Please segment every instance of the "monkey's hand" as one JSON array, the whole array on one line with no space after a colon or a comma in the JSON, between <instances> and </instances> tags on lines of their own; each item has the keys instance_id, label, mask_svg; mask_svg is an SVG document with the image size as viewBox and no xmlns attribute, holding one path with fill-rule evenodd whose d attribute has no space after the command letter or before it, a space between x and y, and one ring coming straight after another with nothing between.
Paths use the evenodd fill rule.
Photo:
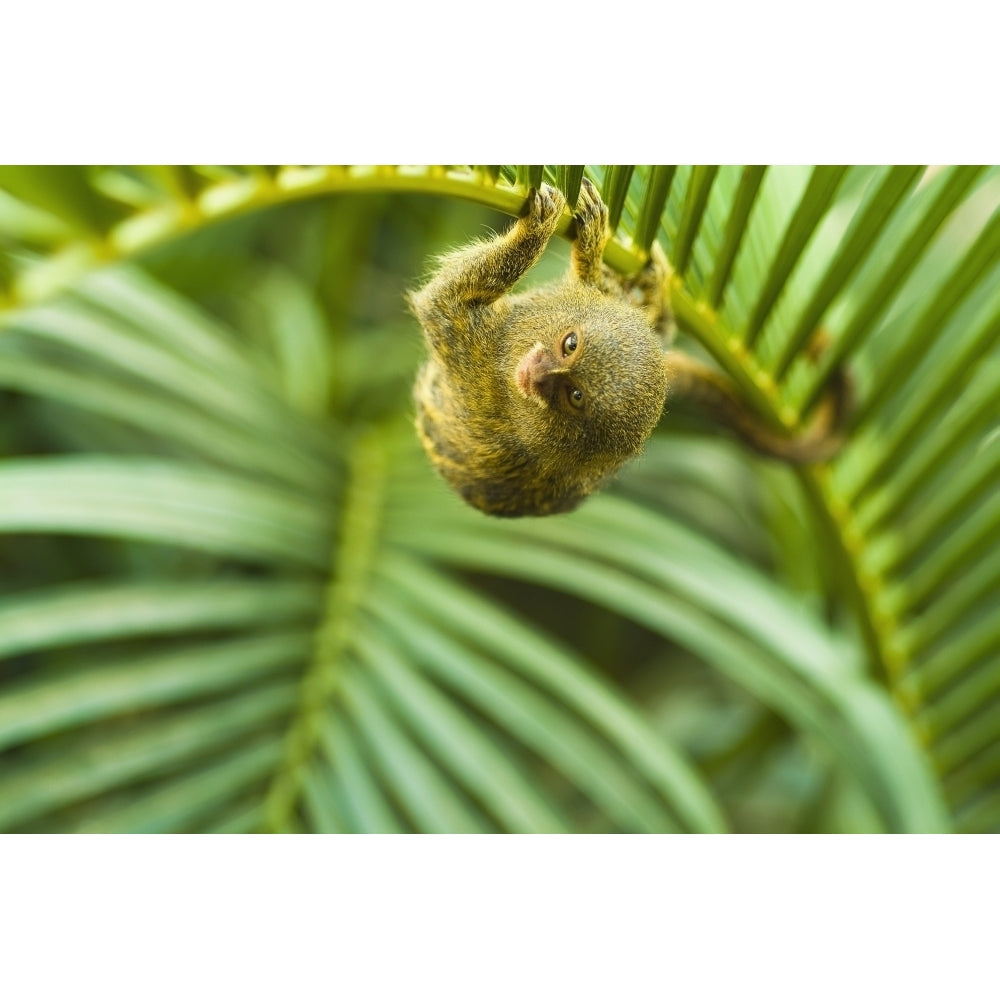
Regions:
<instances>
[{"instance_id":1,"label":"monkey's hand","mask_svg":"<svg viewBox=\"0 0 1000 1000\"><path fill-rule=\"evenodd\" d=\"M575 216L576 231L572 253L571 272L579 280L644 311L651 325L666 344L672 339L672 319L666 306L666 283L670 270L665 256L658 246L654 245L651 256L642 271L635 275L622 275L603 263L603 253L611 234L608 228L608 210L592 183L586 177L582 183Z\"/></svg>"},{"instance_id":2,"label":"monkey's hand","mask_svg":"<svg viewBox=\"0 0 1000 1000\"><path fill-rule=\"evenodd\" d=\"M576 233L572 250L572 268L578 279L584 283L603 288L602 265L603 252L609 238L608 225L608 210L594 186L588 179L583 178L575 215Z\"/></svg>"},{"instance_id":3,"label":"monkey's hand","mask_svg":"<svg viewBox=\"0 0 1000 1000\"><path fill-rule=\"evenodd\" d=\"M565 198L561 191L546 184L542 184L538 189L531 189L520 220L527 230L537 228L544 231L544 239L547 241L554 231L560 214L565 206Z\"/></svg>"},{"instance_id":4,"label":"monkey's hand","mask_svg":"<svg viewBox=\"0 0 1000 1000\"><path fill-rule=\"evenodd\" d=\"M509 290L538 260L559 223L565 204L565 198L560 190L544 184L538 190L532 189L529 193L524 212L515 225L498 241L491 264L491 273L486 281L493 281L500 295Z\"/></svg>"}]
</instances>

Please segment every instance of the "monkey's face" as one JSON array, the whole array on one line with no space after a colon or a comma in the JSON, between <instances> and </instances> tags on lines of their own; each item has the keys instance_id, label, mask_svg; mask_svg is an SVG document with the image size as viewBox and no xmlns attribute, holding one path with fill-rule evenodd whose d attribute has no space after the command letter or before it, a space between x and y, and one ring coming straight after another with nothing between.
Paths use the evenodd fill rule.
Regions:
<instances>
[{"instance_id":1,"label":"monkey's face","mask_svg":"<svg viewBox=\"0 0 1000 1000\"><path fill-rule=\"evenodd\" d=\"M542 432L572 460L623 460L639 452L660 417L666 393L667 379L662 350L644 315L636 308L592 290L573 286L549 295L545 302L534 300L526 314L517 318L519 352L512 358L513 383L524 402L520 414L527 436L533 439ZM538 322L543 306L546 320L544 327ZM526 343L531 333L542 336Z\"/></svg>"},{"instance_id":2,"label":"monkey's face","mask_svg":"<svg viewBox=\"0 0 1000 1000\"><path fill-rule=\"evenodd\" d=\"M574 419L582 418L592 404L580 384L581 369L575 372L575 367L582 357L584 349L584 331L574 327L564 332L560 331L552 343L536 342L520 359L515 370L515 381L522 395L544 409L561 411Z\"/></svg>"}]
</instances>

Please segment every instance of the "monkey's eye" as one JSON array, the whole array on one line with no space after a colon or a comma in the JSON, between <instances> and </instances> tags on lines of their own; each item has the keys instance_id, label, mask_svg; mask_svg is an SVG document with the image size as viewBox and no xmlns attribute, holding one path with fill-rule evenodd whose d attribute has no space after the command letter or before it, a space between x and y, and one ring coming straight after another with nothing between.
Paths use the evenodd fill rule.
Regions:
<instances>
[{"instance_id":1,"label":"monkey's eye","mask_svg":"<svg viewBox=\"0 0 1000 1000\"><path fill-rule=\"evenodd\" d=\"M577 350L579 340L577 332L573 331L566 335L562 342L562 350L563 356L567 356Z\"/></svg>"},{"instance_id":2,"label":"monkey's eye","mask_svg":"<svg viewBox=\"0 0 1000 1000\"><path fill-rule=\"evenodd\" d=\"M567 385L566 395L570 405L576 409L582 409L584 404L584 394L577 386Z\"/></svg>"}]
</instances>

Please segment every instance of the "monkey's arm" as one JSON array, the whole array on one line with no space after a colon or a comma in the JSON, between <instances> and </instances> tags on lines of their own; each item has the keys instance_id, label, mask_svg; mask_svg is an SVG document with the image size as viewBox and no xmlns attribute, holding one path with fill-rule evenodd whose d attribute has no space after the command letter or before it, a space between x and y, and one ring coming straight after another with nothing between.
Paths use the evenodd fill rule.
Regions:
<instances>
[{"instance_id":1,"label":"monkey's arm","mask_svg":"<svg viewBox=\"0 0 1000 1000\"><path fill-rule=\"evenodd\" d=\"M608 226L609 212L591 181L585 177L582 182L575 215L576 231L571 254L571 271L581 282L605 289L606 281L602 264L603 253L609 237Z\"/></svg>"},{"instance_id":2,"label":"monkey's arm","mask_svg":"<svg viewBox=\"0 0 1000 1000\"><path fill-rule=\"evenodd\" d=\"M690 403L736 433L744 442L763 455L777 458L792 464L807 464L826 461L834 456L844 444L843 429L850 407L851 397L851 381L845 370L838 370L832 378L829 390L821 402L810 425L798 436L791 438L785 437L765 426L747 406L740 396L734 384L723 374L694 358L678 352L670 352L665 360L669 375L668 402Z\"/></svg>"},{"instance_id":3,"label":"monkey's arm","mask_svg":"<svg viewBox=\"0 0 1000 1000\"><path fill-rule=\"evenodd\" d=\"M565 203L562 193L546 184L529 196L526 213L507 232L490 240L461 250L444 258L436 275L429 283L411 296L411 304L433 345L446 347L456 325L461 330L476 308L488 305L503 296L539 259L557 225Z\"/></svg>"}]
</instances>

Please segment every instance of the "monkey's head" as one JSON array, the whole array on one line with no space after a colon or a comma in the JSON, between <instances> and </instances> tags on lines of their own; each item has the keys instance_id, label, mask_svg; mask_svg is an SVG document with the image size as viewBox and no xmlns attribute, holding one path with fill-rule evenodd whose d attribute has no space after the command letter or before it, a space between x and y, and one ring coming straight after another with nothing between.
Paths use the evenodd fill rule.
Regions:
<instances>
[{"instance_id":1,"label":"monkey's head","mask_svg":"<svg viewBox=\"0 0 1000 1000\"><path fill-rule=\"evenodd\" d=\"M510 348L506 362L518 406L518 422L525 442L532 445L544 434L547 453L556 456L557 464L576 463L584 476L589 468L604 477L640 451L660 418L667 390L667 371L662 348L643 312L596 289L573 282L523 295L514 307L509 318Z\"/></svg>"}]
</instances>

